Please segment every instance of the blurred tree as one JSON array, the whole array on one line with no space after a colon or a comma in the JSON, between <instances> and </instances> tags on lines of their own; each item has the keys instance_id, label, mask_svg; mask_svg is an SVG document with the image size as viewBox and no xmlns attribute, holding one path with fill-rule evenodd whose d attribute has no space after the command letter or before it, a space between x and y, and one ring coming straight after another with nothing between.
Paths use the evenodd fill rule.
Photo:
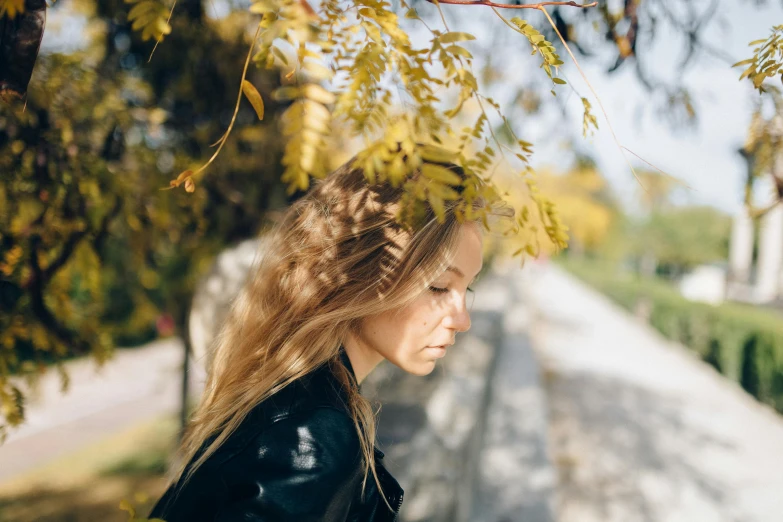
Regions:
<instances>
[{"instance_id":1,"label":"blurred tree","mask_svg":"<svg viewBox=\"0 0 783 522\"><path fill-rule=\"evenodd\" d=\"M542 176L541 186L558 204L563 222L568 227L570 240L568 250L568 254L581 255L595 252L603 246L614 222L621 212L607 183L592 159L581 156L568 172L558 175L548 173Z\"/></svg>"},{"instance_id":2,"label":"blurred tree","mask_svg":"<svg viewBox=\"0 0 783 522\"><path fill-rule=\"evenodd\" d=\"M171 314L182 335L195 280L224 246L254 235L264 226L266 210L284 205L287 199L280 177L281 141L271 119L259 124L254 109L248 105L240 110L234 141L226 145L226 158L197 193L159 190L172 170L189 166L204 156L226 117L221 105L206 102L210 99L231 99L236 85L235 69L241 66L249 41L245 29L249 16L241 12L219 21L208 21L200 11L195 19L175 21L183 27L172 37L188 54L162 48L149 68L140 66L148 46L114 17L123 4L81 0L74 8L91 20L87 40L77 52L45 54L39 61L24 106L0 105L0 273L0 399L7 424L17 424L23 417L23 392L8 377L15 373L33 379L47 364L75 355L92 353L100 363L109 356L116 341L136 342L154 334L154 320L163 310ZM266 93L280 83L275 74L258 70L249 77ZM281 105L270 102L266 111L273 116ZM67 377L59 364L64 385ZM0 426L0 437L8 426Z\"/></svg>"},{"instance_id":3,"label":"blurred tree","mask_svg":"<svg viewBox=\"0 0 783 522\"><path fill-rule=\"evenodd\" d=\"M579 155L570 169L560 173L548 168L539 169L540 187L557 202L559 209L557 220L563 220L557 224L569 232L568 255L595 254L602 251L609 235L622 217L622 212L608 184L591 158ZM548 238L546 227L551 226L548 216L541 214L531 203L529 196L515 184L515 178L512 172L502 170L498 172L506 198L514 202L514 206L522 209L521 218L530 225L526 230L527 234L504 242L503 249L510 254L515 250L526 249L529 255L553 255L559 250Z\"/></svg>"},{"instance_id":4,"label":"blurred tree","mask_svg":"<svg viewBox=\"0 0 783 522\"><path fill-rule=\"evenodd\" d=\"M645 220L632 228L628 241L639 258L648 255L652 256L656 262L656 273L670 278L676 278L698 265L714 262L723 262L728 256L728 244L731 226L731 218L724 213L711 207L702 206L675 207L653 213Z\"/></svg>"}]
</instances>

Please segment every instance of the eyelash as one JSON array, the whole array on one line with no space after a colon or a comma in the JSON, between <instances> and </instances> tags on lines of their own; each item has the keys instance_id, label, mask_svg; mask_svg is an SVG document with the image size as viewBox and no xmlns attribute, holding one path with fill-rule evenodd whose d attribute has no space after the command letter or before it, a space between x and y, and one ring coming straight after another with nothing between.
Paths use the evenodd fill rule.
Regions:
<instances>
[{"instance_id":1,"label":"eyelash","mask_svg":"<svg viewBox=\"0 0 783 522\"><path fill-rule=\"evenodd\" d=\"M449 291L449 289L447 288L441 288L433 286L428 287L432 292L437 293L444 293ZM475 291L471 288L469 286L466 291L473 292Z\"/></svg>"}]
</instances>

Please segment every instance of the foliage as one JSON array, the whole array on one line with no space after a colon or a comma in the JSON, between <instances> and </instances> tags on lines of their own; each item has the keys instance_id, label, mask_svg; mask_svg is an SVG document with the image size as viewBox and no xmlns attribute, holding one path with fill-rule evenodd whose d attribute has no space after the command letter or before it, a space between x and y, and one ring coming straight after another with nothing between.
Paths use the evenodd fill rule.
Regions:
<instances>
[{"instance_id":1,"label":"foliage","mask_svg":"<svg viewBox=\"0 0 783 522\"><path fill-rule=\"evenodd\" d=\"M765 80L780 76L783 82L783 25L772 26L770 37L750 42L749 46L754 47L752 57L736 63L734 67L747 66L740 76L740 80L749 79L760 94L768 93L773 105L773 115L769 118L764 118L764 100L759 100L752 118L746 142L740 152L744 155L748 162L748 170L745 186L745 204L749 209L751 215L759 217L783 200L783 171L779 163L779 150L781 138L781 121L783 109L783 99L779 88L764 84ZM772 203L762 208L755 208L753 201L753 187L763 175L771 175L775 189Z\"/></svg>"},{"instance_id":2,"label":"foliage","mask_svg":"<svg viewBox=\"0 0 783 522\"><path fill-rule=\"evenodd\" d=\"M767 78L772 78L780 74L783 68L783 29L783 25L777 25L772 27L772 33L768 38L756 40L749 43L749 46L755 46L752 57L741 61L734 64L733 67L747 66L740 76L740 80L747 78L752 82L754 86L761 93L766 92L763 83ZM780 79L783 80L783 74Z\"/></svg>"},{"instance_id":3,"label":"foliage","mask_svg":"<svg viewBox=\"0 0 783 522\"><path fill-rule=\"evenodd\" d=\"M638 255L650 254L655 258L659 267L675 274L680 274L693 268L698 265L713 262L721 262L728 258L728 244L730 235L731 221L729 216L711 207L701 206L674 207L664 211L654 213L634 229L629 240L633 245L633 251Z\"/></svg>"},{"instance_id":4,"label":"foliage","mask_svg":"<svg viewBox=\"0 0 783 522\"><path fill-rule=\"evenodd\" d=\"M688 301L669 285L652 280L639 279L626 275L619 275L616 267L571 261L563 263L567 269L630 311L635 311L639 302L645 302L650 308L649 323L668 338L689 347L723 374L737 382L756 398L783 413L783 324L779 312L733 303L725 303L718 306Z\"/></svg>"},{"instance_id":5,"label":"foliage","mask_svg":"<svg viewBox=\"0 0 783 522\"><path fill-rule=\"evenodd\" d=\"M135 124L125 101L118 96L117 84L99 77L95 72L74 67L81 56L50 56L39 65L39 73L47 82L33 86L26 106L4 111L0 117L0 169L6 174L0 187L0 229L2 233L3 313L0 320L0 396L5 417L11 425L18 423L22 415L22 393L8 381L8 373L34 374L45 353L58 360L69 354L93 353L99 362L105 360L111 352L110 327L101 329L103 275L99 253L109 240L111 223L129 209L120 194L133 194L132 176L114 176L104 153L117 127Z\"/></svg>"},{"instance_id":6,"label":"foliage","mask_svg":"<svg viewBox=\"0 0 783 522\"><path fill-rule=\"evenodd\" d=\"M481 97L472 68L472 54L460 43L476 39L468 33L429 29L433 37L428 48L414 49L387 2L372 0L349 3L333 0L323 2L318 13L305 2L294 0L255 0L250 7L250 12L262 15L255 38L259 51L252 55L254 63L266 68L282 67L289 70L284 76L292 81L271 93L274 100L291 102L281 117L281 127L286 140L283 180L288 184L288 193L306 190L311 176L319 178L326 174L323 163L316 160L325 153L331 121L342 117L355 134L371 141L359 159L368 171L368 179L374 179L376 171L383 171L391 184L406 186L407 197L400 217L405 221L421 214L424 202L431 204L440 216L444 200L456 198L456 181L430 177L417 181L405 179L408 173L423 162L422 150L456 136L447 121L459 115L466 100L474 97L482 105L481 113L473 125L464 128L459 139L463 145L470 136L485 142L483 155L471 160L458 149L450 159L462 166L469 175L466 208L477 195L496 203L500 199L486 170L493 155L501 145L495 136L489 136L484 125L488 118L481 99L500 112L499 105L490 98ZM542 66L555 84L566 83L551 74L562 63L552 45L523 20L515 19L511 21L543 57ZM387 76L395 79L396 88L412 100L405 112L392 115L392 87L382 84ZM435 93L440 87L459 89L459 98L455 106L443 112L434 105L441 100ZM176 187L188 179L192 190L204 167L193 172L184 172L171 184ZM533 200L543 213L554 214L554 205L542 195L536 194ZM563 231L551 225L549 238L560 248L566 243ZM526 166L519 175L532 187L535 183L532 170ZM514 136L520 147L517 157L526 164L529 148ZM417 13L404 0L401 4L411 19L419 19ZM431 74L433 61L446 73L439 76ZM147 23L159 27L161 11L157 17ZM346 83L335 78L345 72ZM526 226L517 220L517 230Z\"/></svg>"},{"instance_id":7,"label":"foliage","mask_svg":"<svg viewBox=\"0 0 783 522\"><path fill-rule=\"evenodd\" d=\"M155 40L160 41L165 35L170 34L172 29L168 21L169 11L163 3L158 0L125 0L127 3L134 4L133 8L128 12L127 18L132 24L133 30L140 30L144 41L154 38Z\"/></svg>"},{"instance_id":8,"label":"foliage","mask_svg":"<svg viewBox=\"0 0 783 522\"><path fill-rule=\"evenodd\" d=\"M783 129L780 125L783 121L783 95L778 87L768 86L766 90L767 96L757 102L749 127L747 137L741 151L748 163L745 184L744 204L749 208L751 216L759 217L774 206L779 200L783 200L783 170L780 163L780 151L783 144ZM755 186L765 175L772 178L774 191L771 205L757 209L753 200Z\"/></svg>"},{"instance_id":9,"label":"foliage","mask_svg":"<svg viewBox=\"0 0 783 522\"><path fill-rule=\"evenodd\" d=\"M0 17L7 16L12 19L16 17L20 13L24 12L24 0L0 0Z\"/></svg>"},{"instance_id":10,"label":"foliage","mask_svg":"<svg viewBox=\"0 0 783 522\"><path fill-rule=\"evenodd\" d=\"M96 31L84 49L67 54L42 55L24 106L0 106L0 224L0 394L4 422L0 422L0 435L24 418L24 392L16 375L26 377L29 385L51 362L60 370L64 389L69 381L60 363L71 356L90 354L100 363L110 356L117 340L131 341L154 331L154 319L163 311L172 314L181 328L197 276L207 268L214 254L228 244L254 235L264 224L264 214L279 193L279 171L267 166L279 162L279 138L247 117L255 111L249 107L241 111L235 139L225 148L230 154L200 192L161 191L167 170L195 163L207 149L220 120L220 107L206 124L195 125L187 110L206 111L198 105L211 96L222 99L248 42L219 26L187 28L183 19L174 38L186 41L198 59L213 52L215 67L200 66L174 77L166 73L172 63L189 64L172 49L160 49L155 62L140 72L120 65L125 59L143 53L140 40L123 53L113 46L124 33L121 26ZM251 79L262 86L269 83L268 76L258 73ZM209 85L195 81L190 75L197 75ZM278 105L272 104L270 114L280 111Z\"/></svg>"},{"instance_id":11,"label":"foliage","mask_svg":"<svg viewBox=\"0 0 783 522\"><path fill-rule=\"evenodd\" d=\"M583 158L561 175L545 171L541 172L541 185L543 190L558 202L563 223L569 228L569 252L589 253L598 251L603 247L614 224L620 217L621 212L617 205L606 181L592 161ZM556 249L550 244L549 253L555 253Z\"/></svg>"}]
</instances>

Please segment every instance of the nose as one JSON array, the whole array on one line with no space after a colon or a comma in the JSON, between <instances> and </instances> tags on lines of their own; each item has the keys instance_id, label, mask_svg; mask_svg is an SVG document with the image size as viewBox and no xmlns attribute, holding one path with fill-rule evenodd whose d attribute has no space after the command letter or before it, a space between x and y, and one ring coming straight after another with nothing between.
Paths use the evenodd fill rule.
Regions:
<instances>
[{"instance_id":1,"label":"nose","mask_svg":"<svg viewBox=\"0 0 783 522\"><path fill-rule=\"evenodd\" d=\"M455 300L456 304L449 317L450 321L451 327L459 332L464 332L468 331L471 325L470 315L466 305L466 301L463 297Z\"/></svg>"}]
</instances>

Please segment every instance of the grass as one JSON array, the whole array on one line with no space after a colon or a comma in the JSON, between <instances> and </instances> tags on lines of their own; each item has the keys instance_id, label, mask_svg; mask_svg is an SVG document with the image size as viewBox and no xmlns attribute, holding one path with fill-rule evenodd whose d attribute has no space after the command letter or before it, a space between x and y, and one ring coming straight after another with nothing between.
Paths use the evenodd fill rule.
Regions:
<instances>
[{"instance_id":1,"label":"grass","mask_svg":"<svg viewBox=\"0 0 783 522\"><path fill-rule=\"evenodd\" d=\"M0 484L0 522L35 522L119 522L128 520L128 514L119 508L120 501L124 499L130 502L141 516L146 514L166 487L164 475L167 457L173 449L178 424L175 417L171 416L144 423L122 433L110 437L99 443L67 456L15 479Z\"/></svg>"}]
</instances>

